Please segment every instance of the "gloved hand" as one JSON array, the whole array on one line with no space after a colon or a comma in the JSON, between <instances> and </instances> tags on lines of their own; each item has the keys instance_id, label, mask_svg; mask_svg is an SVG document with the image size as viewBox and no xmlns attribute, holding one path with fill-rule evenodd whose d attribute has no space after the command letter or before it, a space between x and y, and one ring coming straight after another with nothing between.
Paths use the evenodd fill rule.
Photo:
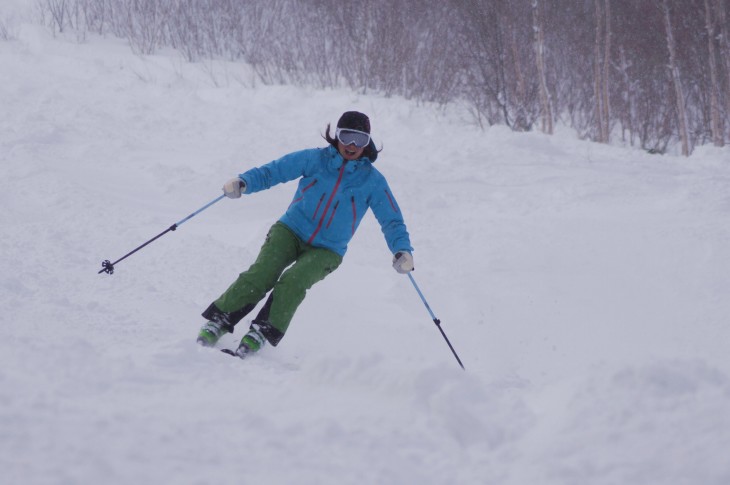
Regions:
<instances>
[{"instance_id":1,"label":"gloved hand","mask_svg":"<svg viewBox=\"0 0 730 485\"><path fill-rule=\"evenodd\" d=\"M393 266L396 271L401 274L405 274L410 272L414 270L414 264L412 255L408 252L404 251L399 251L394 255L393 260Z\"/></svg>"},{"instance_id":2,"label":"gloved hand","mask_svg":"<svg viewBox=\"0 0 730 485\"><path fill-rule=\"evenodd\" d=\"M223 191L225 196L233 199L240 198L242 193L245 193L246 187L245 182L238 177L236 177L226 182L223 187Z\"/></svg>"}]
</instances>

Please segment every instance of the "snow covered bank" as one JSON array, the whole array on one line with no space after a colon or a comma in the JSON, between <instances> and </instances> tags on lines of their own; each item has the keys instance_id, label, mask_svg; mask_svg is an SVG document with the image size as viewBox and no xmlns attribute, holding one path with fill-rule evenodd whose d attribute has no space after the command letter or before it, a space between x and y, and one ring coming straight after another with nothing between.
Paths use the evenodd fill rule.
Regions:
<instances>
[{"instance_id":1,"label":"snow covered bank","mask_svg":"<svg viewBox=\"0 0 730 485\"><path fill-rule=\"evenodd\" d=\"M0 464L9 483L297 483L722 484L730 482L730 362L728 358L730 267L730 151L703 147L687 160L576 141L571 135L516 134L499 127L479 132L457 108L442 111L404 101L343 92L252 85L243 66L183 64L174 54L135 58L121 41L95 38L83 44L53 38L36 26L22 25L16 41L0 42L0 168L0 299L4 336L0 344ZM416 278L468 370L462 373L407 279L395 273L376 221L367 216L340 270L312 290L281 345L243 363L195 345L201 311L252 261L268 228L291 200L292 185L217 205L119 265L114 276L97 275L102 260L117 258L219 195L222 182L235 173L300 148L322 145L323 127L351 107L370 114L376 140L384 149L378 163L398 196L415 245ZM223 341L234 346L240 332Z\"/></svg>"}]
</instances>

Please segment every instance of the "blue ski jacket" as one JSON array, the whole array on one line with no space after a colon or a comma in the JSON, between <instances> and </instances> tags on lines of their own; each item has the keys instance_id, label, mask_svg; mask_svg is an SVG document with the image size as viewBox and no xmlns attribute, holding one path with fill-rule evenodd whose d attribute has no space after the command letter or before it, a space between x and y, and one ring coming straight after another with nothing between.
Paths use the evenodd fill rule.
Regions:
<instances>
[{"instance_id":1,"label":"blue ski jacket","mask_svg":"<svg viewBox=\"0 0 730 485\"><path fill-rule=\"evenodd\" d=\"M279 220L305 242L313 246L326 248L344 257L348 245L367 210L371 208L380 225L390 252L406 251L412 252L409 236L401 212L384 176L373 165L374 160L365 157L352 161L345 161L336 148L330 145L324 148L308 149L291 153L260 167L251 169L239 175L246 185L245 193L249 194L268 189L274 185L298 179L299 183L289 208Z\"/></svg>"}]
</instances>

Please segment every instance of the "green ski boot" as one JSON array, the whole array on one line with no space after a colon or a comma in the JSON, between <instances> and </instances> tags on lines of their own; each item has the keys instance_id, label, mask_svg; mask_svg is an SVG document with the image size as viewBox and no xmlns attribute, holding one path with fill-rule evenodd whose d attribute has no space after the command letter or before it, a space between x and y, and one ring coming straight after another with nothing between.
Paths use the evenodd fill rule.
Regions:
<instances>
[{"instance_id":1,"label":"green ski boot","mask_svg":"<svg viewBox=\"0 0 730 485\"><path fill-rule=\"evenodd\" d=\"M206 347L211 347L215 345L222 336L224 334L233 331L233 327L226 322L219 319L207 321L201 328L196 342Z\"/></svg>"},{"instance_id":2,"label":"green ski boot","mask_svg":"<svg viewBox=\"0 0 730 485\"><path fill-rule=\"evenodd\" d=\"M251 326L249 331L244 336L235 352L235 355L242 359L253 353L257 352L265 344L266 340L264 336L260 331L258 325L254 323Z\"/></svg>"}]
</instances>

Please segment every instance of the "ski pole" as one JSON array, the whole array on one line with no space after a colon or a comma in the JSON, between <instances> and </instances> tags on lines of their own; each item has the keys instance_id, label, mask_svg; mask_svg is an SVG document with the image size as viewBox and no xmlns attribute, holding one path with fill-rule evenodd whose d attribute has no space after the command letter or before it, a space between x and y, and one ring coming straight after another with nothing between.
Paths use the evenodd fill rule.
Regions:
<instances>
[{"instance_id":1,"label":"ski pole","mask_svg":"<svg viewBox=\"0 0 730 485\"><path fill-rule=\"evenodd\" d=\"M409 271L408 275L413 285L417 292L427 309L434 322L448 345L461 368L465 370L464 366L442 328L440 320L436 317L430 307L418 286L415 281L411 273Z\"/></svg>"},{"instance_id":2,"label":"ski pole","mask_svg":"<svg viewBox=\"0 0 730 485\"><path fill-rule=\"evenodd\" d=\"M114 266L120 262L146 246L169 232L174 231L181 225L196 215L208 208L212 205L223 199L226 195L221 195L196 211L174 224L164 231L141 245L117 260L112 263L108 260L102 261L102 268L97 274L101 274L103 271L110 275L114 273Z\"/></svg>"}]
</instances>

